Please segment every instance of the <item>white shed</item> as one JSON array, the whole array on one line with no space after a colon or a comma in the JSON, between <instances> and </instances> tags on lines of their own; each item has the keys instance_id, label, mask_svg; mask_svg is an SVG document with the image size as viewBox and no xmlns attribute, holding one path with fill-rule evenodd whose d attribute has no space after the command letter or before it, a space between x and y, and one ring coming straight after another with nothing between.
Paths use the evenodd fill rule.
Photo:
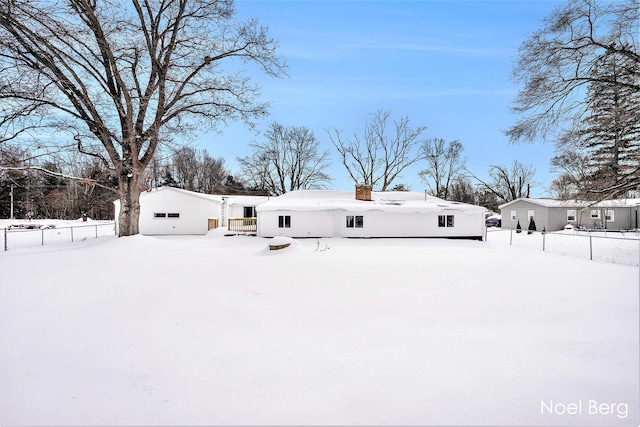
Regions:
<instances>
[{"instance_id":1,"label":"white shed","mask_svg":"<svg viewBox=\"0 0 640 427\"><path fill-rule=\"evenodd\" d=\"M285 236L296 237L428 237L484 239L486 230L484 220L485 208L457 202L451 202L417 192L369 192L363 197L347 191L299 190L276 197L257 207L258 217L258 236L265 237Z\"/></svg>"},{"instance_id":2,"label":"white shed","mask_svg":"<svg viewBox=\"0 0 640 427\"><path fill-rule=\"evenodd\" d=\"M196 234L205 234L209 231L210 218L220 219L222 212L223 196L203 194L171 187L162 187L142 193L140 197L140 211L139 232L144 235L168 235L177 234L181 235ZM117 222L120 209L120 203L118 199L115 203L115 217Z\"/></svg>"}]
</instances>

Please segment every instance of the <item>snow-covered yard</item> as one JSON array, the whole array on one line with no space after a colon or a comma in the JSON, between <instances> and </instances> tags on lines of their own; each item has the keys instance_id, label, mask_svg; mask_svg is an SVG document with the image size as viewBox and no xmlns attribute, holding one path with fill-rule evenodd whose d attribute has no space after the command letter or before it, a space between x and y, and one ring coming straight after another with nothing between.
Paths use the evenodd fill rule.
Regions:
<instances>
[{"instance_id":1,"label":"snow-covered yard","mask_svg":"<svg viewBox=\"0 0 640 427\"><path fill-rule=\"evenodd\" d=\"M223 236L224 230L216 230L203 237L109 237L0 253L0 424L97 425L138 424L227 425L238 424L551 425L639 425L639 319L638 268L586 260L493 242L429 239L346 239L296 240L286 250L269 251L267 238Z\"/></svg>"}]
</instances>

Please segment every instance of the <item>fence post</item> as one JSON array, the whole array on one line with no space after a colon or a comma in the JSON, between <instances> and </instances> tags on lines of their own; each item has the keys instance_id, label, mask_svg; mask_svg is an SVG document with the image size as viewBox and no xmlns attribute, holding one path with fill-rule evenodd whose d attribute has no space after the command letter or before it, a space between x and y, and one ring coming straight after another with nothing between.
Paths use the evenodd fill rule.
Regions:
<instances>
[{"instance_id":1,"label":"fence post","mask_svg":"<svg viewBox=\"0 0 640 427\"><path fill-rule=\"evenodd\" d=\"M95 237L98 238L98 225L95 225Z\"/></svg>"},{"instance_id":2,"label":"fence post","mask_svg":"<svg viewBox=\"0 0 640 427\"><path fill-rule=\"evenodd\" d=\"M589 235L589 242L590 256L590 260L594 259L593 258L592 249L592 235Z\"/></svg>"},{"instance_id":3,"label":"fence post","mask_svg":"<svg viewBox=\"0 0 640 427\"><path fill-rule=\"evenodd\" d=\"M510 232L510 246L512 246L512 241L513 229L511 229Z\"/></svg>"},{"instance_id":4,"label":"fence post","mask_svg":"<svg viewBox=\"0 0 640 427\"><path fill-rule=\"evenodd\" d=\"M8 249L8 235L7 228L4 228L4 251L7 251Z\"/></svg>"},{"instance_id":5,"label":"fence post","mask_svg":"<svg viewBox=\"0 0 640 427\"><path fill-rule=\"evenodd\" d=\"M543 253L545 251L546 235L546 233L543 233L542 236L543 241L542 246Z\"/></svg>"},{"instance_id":6,"label":"fence post","mask_svg":"<svg viewBox=\"0 0 640 427\"><path fill-rule=\"evenodd\" d=\"M44 228L42 228L41 231L41 245L44 246Z\"/></svg>"},{"instance_id":7,"label":"fence post","mask_svg":"<svg viewBox=\"0 0 640 427\"><path fill-rule=\"evenodd\" d=\"M73 227L70 227L71 239L72 244L74 240L73 235Z\"/></svg>"}]
</instances>

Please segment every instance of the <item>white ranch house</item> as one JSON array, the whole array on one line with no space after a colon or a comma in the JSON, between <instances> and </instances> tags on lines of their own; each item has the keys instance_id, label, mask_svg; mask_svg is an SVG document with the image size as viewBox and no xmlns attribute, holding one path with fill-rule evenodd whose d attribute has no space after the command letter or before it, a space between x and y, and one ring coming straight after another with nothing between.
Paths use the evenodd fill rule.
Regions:
<instances>
[{"instance_id":1,"label":"white ranch house","mask_svg":"<svg viewBox=\"0 0 640 427\"><path fill-rule=\"evenodd\" d=\"M486 231L484 219L486 208L457 202L450 202L418 192L371 192L370 188L362 190L357 188L356 193L344 191L306 190L293 191L271 199L257 207L258 217L258 236L265 237L287 236L296 238L311 237L359 237L364 238L387 237L427 237L484 239Z\"/></svg>"},{"instance_id":2,"label":"white ranch house","mask_svg":"<svg viewBox=\"0 0 640 427\"><path fill-rule=\"evenodd\" d=\"M300 238L309 237L427 237L484 239L486 231L484 223L486 208L457 202L450 202L418 192L372 192L369 186L358 186L355 193L346 191L308 190L293 191L277 197L268 197L221 195L207 195L170 187L163 187L142 193L140 199L141 207L139 229L142 235L205 234L212 228L223 227L236 232L252 232L261 237L283 236ZM120 209L120 203L118 199L115 203L116 222Z\"/></svg>"}]
</instances>

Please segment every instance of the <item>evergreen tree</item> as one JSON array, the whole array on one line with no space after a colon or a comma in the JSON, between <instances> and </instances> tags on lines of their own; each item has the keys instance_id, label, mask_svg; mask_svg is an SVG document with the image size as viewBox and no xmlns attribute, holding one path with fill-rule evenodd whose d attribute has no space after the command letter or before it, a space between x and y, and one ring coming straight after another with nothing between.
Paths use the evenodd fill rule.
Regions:
<instances>
[{"instance_id":1,"label":"evergreen tree","mask_svg":"<svg viewBox=\"0 0 640 427\"><path fill-rule=\"evenodd\" d=\"M538 231L537 230L533 216L532 218L531 216L530 221L528 227L528 234L532 234L534 231Z\"/></svg>"},{"instance_id":2,"label":"evergreen tree","mask_svg":"<svg viewBox=\"0 0 640 427\"><path fill-rule=\"evenodd\" d=\"M521 225L520 224L519 220L518 220L516 228L516 232L519 233L521 233L522 229Z\"/></svg>"},{"instance_id":3,"label":"evergreen tree","mask_svg":"<svg viewBox=\"0 0 640 427\"><path fill-rule=\"evenodd\" d=\"M588 88L587 94L588 116L578 124L578 129L565 134L560 143L564 150L576 150L583 153L587 157L588 177L580 179L581 184L588 183L585 194L589 199L588 193L607 191L624 185L625 181L635 173L640 165L640 93L632 87L640 83L638 64L621 55L613 53L602 55L598 60L593 73L593 81ZM618 195L625 196L625 192L618 192ZM627 186L626 190L632 190Z\"/></svg>"}]
</instances>

